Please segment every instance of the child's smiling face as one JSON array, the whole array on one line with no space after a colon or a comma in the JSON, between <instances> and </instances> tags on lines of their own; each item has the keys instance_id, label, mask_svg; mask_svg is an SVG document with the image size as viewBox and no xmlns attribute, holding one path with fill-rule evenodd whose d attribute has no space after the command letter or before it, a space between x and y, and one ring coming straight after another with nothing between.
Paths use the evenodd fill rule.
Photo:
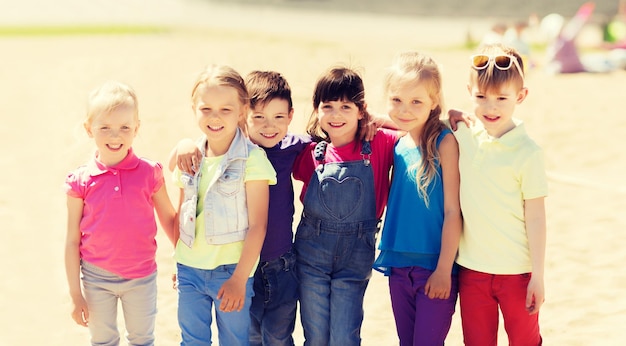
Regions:
<instances>
[{"instance_id":1,"label":"child's smiling face","mask_svg":"<svg viewBox=\"0 0 626 346\"><path fill-rule=\"evenodd\" d=\"M317 109L317 113L320 126L328 135L333 145L339 147L347 144L355 140L359 124L359 120L363 119L363 114L355 103L347 100L331 101L321 102Z\"/></svg>"},{"instance_id":2,"label":"child's smiling face","mask_svg":"<svg viewBox=\"0 0 626 346\"><path fill-rule=\"evenodd\" d=\"M275 146L284 138L288 131L289 126L293 117L293 109L290 109L288 101L280 98L275 98L263 104L257 104L255 108L250 111L247 121L248 134L252 142L266 148L271 148Z\"/></svg>"}]
</instances>

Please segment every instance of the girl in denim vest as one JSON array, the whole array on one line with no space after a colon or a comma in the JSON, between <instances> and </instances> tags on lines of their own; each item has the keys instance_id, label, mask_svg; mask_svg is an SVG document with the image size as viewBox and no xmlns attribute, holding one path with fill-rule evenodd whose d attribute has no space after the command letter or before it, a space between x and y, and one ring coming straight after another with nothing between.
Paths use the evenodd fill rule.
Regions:
<instances>
[{"instance_id":1,"label":"girl in denim vest","mask_svg":"<svg viewBox=\"0 0 626 346\"><path fill-rule=\"evenodd\" d=\"M242 77L232 68L225 66L210 66L199 76L192 90L192 108L198 125L203 134L197 143L203 156L195 175L190 175L177 169L174 173L176 182L181 189L180 220L180 238L176 246L175 257L177 262L178 318L182 333L182 345L211 345L212 310L214 303L219 335L219 343L223 345L248 345L250 322L249 310L253 293L253 277L266 232L269 197L269 184L276 184L276 174L262 149L251 143L244 135L245 119L248 109L248 94Z\"/></svg>"},{"instance_id":2,"label":"girl in denim vest","mask_svg":"<svg viewBox=\"0 0 626 346\"><path fill-rule=\"evenodd\" d=\"M301 316L306 345L357 345L361 344L360 331L363 318L363 298L371 273L375 250L375 240L383 210L386 203L389 186L389 172L393 162L393 147L398 137L395 131L379 130L371 142L359 140L370 119L364 98L364 87L361 77L351 69L339 67L330 69L318 80L313 99L314 111L309 122L307 131L318 144L312 143L298 158L294 166L294 177L304 183L301 199L304 207L295 240L298 274L300 281Z\"/></svg>"}]
</instances>

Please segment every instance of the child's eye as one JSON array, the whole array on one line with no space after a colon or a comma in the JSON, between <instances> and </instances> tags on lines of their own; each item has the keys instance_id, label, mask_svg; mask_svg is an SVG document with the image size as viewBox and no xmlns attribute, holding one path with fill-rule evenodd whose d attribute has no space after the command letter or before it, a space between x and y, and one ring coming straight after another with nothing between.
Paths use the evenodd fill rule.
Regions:
<instances>
[{"instance_id":1,"label":"child's eye","mask_svg":"<svg viewBox=\"0 0 626 346\"><path fill-rule=\"evenodd\" d=\"M391 98L391 101L395 103L399 103L401 102L399 98L393 97L395 98Z\"/></svg>"},{"instance_id":2,"label":"child's eye","mask_svg":"<svg viewBox=\"0 0 626 346\"><path fill-rule=\"evenodd\" d=\"M285 116L281 114L279 114L275 115L276 120L277 119L281 119L286 117Z\"/></svg>"},{"instance_id":3,"label":"child's eye","mask_svg":"<svg viewBox=\"0 0 626 346\"><path fill-rule=\"evenodd\" d=\"M412 104L420 104L423 103L419 100L414 100L413 99Z\"/></svg>"}]
</instances>

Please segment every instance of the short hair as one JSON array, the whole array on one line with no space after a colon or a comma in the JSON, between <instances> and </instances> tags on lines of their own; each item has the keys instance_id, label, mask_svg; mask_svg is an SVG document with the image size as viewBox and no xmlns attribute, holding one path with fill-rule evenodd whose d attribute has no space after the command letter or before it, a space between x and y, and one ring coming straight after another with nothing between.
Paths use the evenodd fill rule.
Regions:
<instances>
[{"instance_id":1,"label":"short hair","mask_svg":"<svg viewBox=\"0 0 626 346\"><path fill-rule=\"evenodd\" d=\"M253 71L246 76L245 84L249 94L250 107L254 108L258 105L264 105L275 99L283 100L287 102L290 110L293 108L293 105L291 89L287 81L280 73L272 71Z\"/></svg>"},{"instance_id":2,"label":"short hair","mask_svg":"<svg viewBox=\"0 0 626 346\"><path fill-rule=\"evenodd\" d=\"M470 84L475 83L479 89L487 91L500 89L504 85L510 83L514 83L521 89L524 85L524 63L521 56L515 48L500 44L484 45L476 54L484 54L489 56L508 55L512 57L516 60L517 64L513 63L509 69L503 70L496 68L493 64L489 64L485 69L477 69L472 66L470 69Z\"/></svg>"},{"instance_id":3,"label":"short hair","mask_svg":"<svg viewBox=\"0 0 626 346\"><path fill-rule=\"evenodd\" d=\"M135 114L135 120L138 121L138 103L136 93L129 85L115 81L107 81L99 87L91 91L88 99L87 108L87 113L85 123L91 125L95 117L104 114L109 113L120 107L128 107L133 109Z\"/></svg>"}]
</instances>

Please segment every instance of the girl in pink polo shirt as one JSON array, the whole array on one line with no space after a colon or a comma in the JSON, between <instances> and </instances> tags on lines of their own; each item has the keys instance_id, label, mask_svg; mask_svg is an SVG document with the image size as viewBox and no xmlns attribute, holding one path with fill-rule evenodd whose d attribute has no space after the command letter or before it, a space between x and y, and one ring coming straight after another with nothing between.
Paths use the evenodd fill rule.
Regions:
<instances>
[{"instance_id":1,"label":"girl in pink polo shirt","mask_svg":"<svg viewBox=\"0 0 626 346\"><path fill-rule=\"evenodd\" d=\"M128 343L132 345L154 345L154 330L156 311L156 265L155 256L157 245L155 239L157 228L154 211L158 214L160 223L173 244L178 237L176 212L168 196L164 182L162 167L159 163L137 157L132 150L132 144L139 127L137 99L133 90L125 84L109 82L90 93L87 116L84 126L89 136L94 139L97 149L95 157L69 174L66 180L68 219L65 255L66 270L73 307L72 317L77 324L89 327L92 345L117 345L120 338L116 323L118 299L122 304L126 326Z\"/></svg>"}]
</instances>

